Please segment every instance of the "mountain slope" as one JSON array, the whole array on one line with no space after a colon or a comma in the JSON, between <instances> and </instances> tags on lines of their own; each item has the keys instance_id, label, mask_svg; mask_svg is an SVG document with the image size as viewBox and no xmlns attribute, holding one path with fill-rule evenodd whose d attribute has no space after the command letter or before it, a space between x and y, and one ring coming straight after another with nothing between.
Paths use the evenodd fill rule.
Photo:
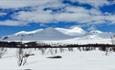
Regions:
<instances>
[{"instance_id":1,"label":"mountain slope","mask_svg":"<svg viewBox=\"0 0 115 70\"><path fill-rule=\"evenodd\" d=\"M30 31L21 31L14 34L14 35L18 35L27 34L31 34L42 31L44 29L36 29L38 30Z\"/></svg>"},{"instance_id":2,"label":"mountain slope","mask_svg":"<svg viewBox=\"0 0 115 70\"><path fill-rule=\"evenodd\" d=\"M88 32L87 32L81 28L75 27L77 28L72 28L68 29L64 28L53 28L49 27L51 28L40 29L28 32L27 31L23 31L16 33L13 35L11 35L3 37L0 38L2 41L22 41L20 40L27 41L39 41L37 42L42 41L48 43L58 43L69 44L73 44L71 43L76 44L92 44L97 43L106 44L104 43L108 44L109 43L110 45L111 41L111 37L115 34L113 33L104 32L97 30L92 30Z\"/></svg>"},{"instance_id":3,"label":"mountain slope","mask_svg":"<svg viewBox=\"0 0 115 70\"><path fill-rule=\"evenodd\" d=\"M9 37L7 40L12 40L10 41L15 40L13 41L17 40L18 40L18 41L22 39L28 41L32 41L45 40L63 40L67 39L74 38L74 36L70 36L63 33L59 31L54 28L45 28L47 29L37 30L39 31L28 32L22 31L15 34Z\"/></svg>"},{"instance_id":4,"label":"mountain slope","mask_svg":"<svg viewBox=\"0 0 115 70\"><path fill-rule=\"evenodd\" d=\"M60 32L57 30L53 28L47 28L43 30L34 34L33 37L36 41L36 39L40 40L60 40L73 38L73 37L65 34L61 32ZM38 38L36 38L36 37L37 37Z\"/></svg>"},{"instance_id":5,"label":"mountain slope","mask_svg":"<svg viewBox=\"0 0 115 70\"><path fill-rule=\"evenodd\" d=\"M68 29L64 28L57 28L55 29L65 34L72 36L78 36L83 35L87 32L86 31L79 27L75 27L73 28L69 29L71 28Z\"/></svg>"}]
</instances>

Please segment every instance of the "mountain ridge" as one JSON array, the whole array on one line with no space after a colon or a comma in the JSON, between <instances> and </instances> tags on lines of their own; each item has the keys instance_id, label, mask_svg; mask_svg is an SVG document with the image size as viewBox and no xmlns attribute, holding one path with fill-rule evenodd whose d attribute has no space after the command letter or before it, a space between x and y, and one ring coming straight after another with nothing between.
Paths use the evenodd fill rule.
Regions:
<instances>
[{"instance_id":1,"label":"mountain ridge","mask_svg":"<svg viewBox=\"0 0 115 70\"><path fill-rule=\"evenodd\" d=\"M88 32L83 29L79 27L71 28L54 28L50 27L48 28L43 29L39 29L32 31L24 31L18 32L12 35L6 36L1 38L1 41L21 41L23 38L23 41L53 41L64 42L62 41L69 43L69 42L71 43L80 42L78 43L84 42L84 41L89 43L93 41L91 40L96 41L95 43L99 41L97 40L103 40L103 44L105 39L106 40L110 43L111 36L114 34L112 33L103 32L98 30L93 30Z\"/></svg>"}]
</instances>

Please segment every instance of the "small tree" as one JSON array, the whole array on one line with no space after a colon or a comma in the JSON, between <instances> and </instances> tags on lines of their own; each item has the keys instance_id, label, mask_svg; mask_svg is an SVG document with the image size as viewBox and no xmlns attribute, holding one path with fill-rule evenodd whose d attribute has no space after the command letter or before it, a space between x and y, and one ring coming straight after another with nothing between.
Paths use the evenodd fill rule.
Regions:
<instances>
[{"instance_id":1,"label":"small tree","mask_svg":"<svg viewBox=\"0 0 115 70\"><path fill-rule=\"evenodd\" d=\"M31 50L30 52L29 49L18 48L20 49L17 51L18 64L18 66L25 65L27 62L27 60L29 56L33 56L35 54L31 54ZM26 52L26 50L27 50L27 51Z\"/></svg>"},{"instance_id":2,"label":"small tree","mask_svg":"<svg viewBox=\"0 0 115 70\"><path fill-rule=\"evenodd\" d=\"M2 56L6 53L7 49L5 48L0 48L0 58L2 58Z\"/></svg>"}]
</instances>

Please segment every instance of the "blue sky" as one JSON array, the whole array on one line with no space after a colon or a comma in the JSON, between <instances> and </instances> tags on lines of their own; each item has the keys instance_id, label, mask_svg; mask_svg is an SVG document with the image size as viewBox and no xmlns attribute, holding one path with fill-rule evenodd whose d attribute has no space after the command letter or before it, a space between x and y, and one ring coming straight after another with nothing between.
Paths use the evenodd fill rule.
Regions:
<instances>
[{"instance_id":1,"label":"blue sky","mask_svg":"<svg viewBox=\"0 0 115 70\"><path fill-rule=\"evenodd\" d=\"M0 36L9 35L9 34L13 34L20 31L30 31L35 30L40 28L55 27L68 28L74 26L79 26L83 28L85 30L87 30L94 26L97 29L106 32L115 32L115 1L113 0L76 0L27 0L29 1L25 0L2 0L4 1L0 1Z\"/></svg>"}]
</instances>

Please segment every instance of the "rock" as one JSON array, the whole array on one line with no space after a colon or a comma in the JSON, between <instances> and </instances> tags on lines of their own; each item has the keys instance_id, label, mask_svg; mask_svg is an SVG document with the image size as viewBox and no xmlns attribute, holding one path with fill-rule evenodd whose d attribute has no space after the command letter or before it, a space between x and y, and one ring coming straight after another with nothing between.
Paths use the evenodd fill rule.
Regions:
<instances>
[{"instance_id":1,"label":"rock","mask_svg":"<svg viewBox=\"0 0 115 70\"><path fill-rule=\"evenodd\" d=\"M51 57L46 57L48 58L55 59L62 58L62 56L49 56Z\"/></svg>"}]
</instances>

